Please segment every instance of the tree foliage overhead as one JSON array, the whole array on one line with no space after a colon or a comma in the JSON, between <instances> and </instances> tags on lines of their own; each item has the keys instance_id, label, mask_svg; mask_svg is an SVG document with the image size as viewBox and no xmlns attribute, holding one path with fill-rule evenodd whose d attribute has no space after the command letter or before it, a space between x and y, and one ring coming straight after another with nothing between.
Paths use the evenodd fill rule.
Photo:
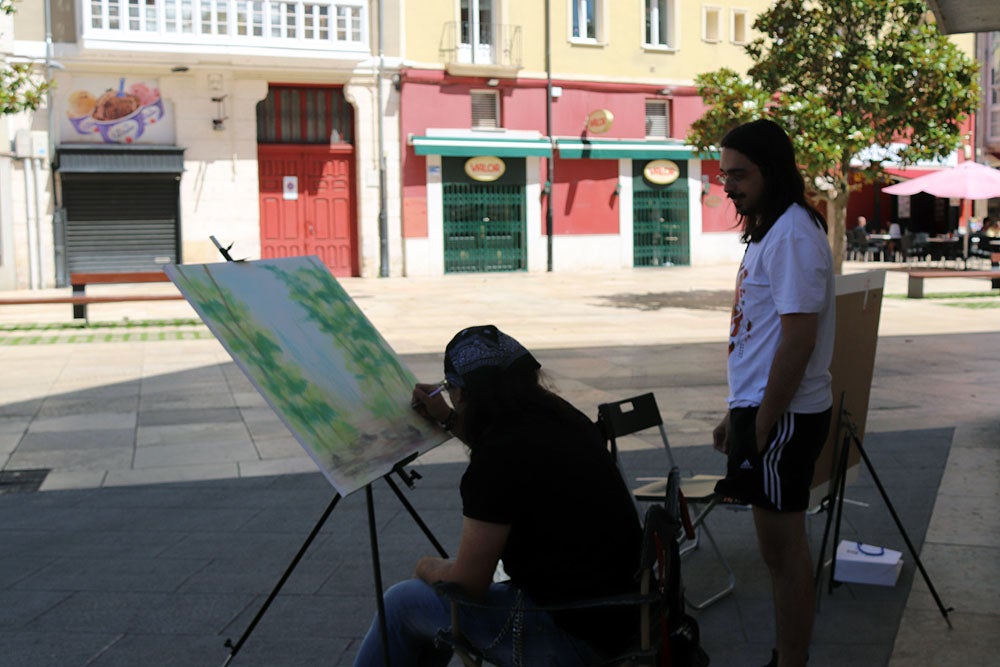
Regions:
<instances>
[{"instance_id":1,"label":"tree foliage overhead","mask_svg":"<svg viewBox=\"0 0 1000 667\"><path fill-rule=\"evenodd\" d=\"M36 110L41 104L50 84L42 79L37 74L36 67L31 63L14 62L16 63L0 63L0 115L10 114L28 110ZM11 15L17 11L13 0L0 0L0 14Z\"/></svg>"},{"instance_id":2,"label":"tree foliage overhead","mask_svg":"<svg viewBox=\"0 0 1000 667\"><path fill-rule=\"evenodd\" d=\"M709 111L693 125L687 141L704 150L717 145L726 131L742 123L766 116L784 126L792 138L808 187L829 201L830 238L839 267L842 256L851 157L870 147L901 142L910 145L898 154L904 163L946 156L961 144L963 125L978 103L977 65L930 22L924 0L778 0L753 22L760 36L745 47L753 62L746 78L727 67L695 78Z\"/></svg>"}]
</instances>

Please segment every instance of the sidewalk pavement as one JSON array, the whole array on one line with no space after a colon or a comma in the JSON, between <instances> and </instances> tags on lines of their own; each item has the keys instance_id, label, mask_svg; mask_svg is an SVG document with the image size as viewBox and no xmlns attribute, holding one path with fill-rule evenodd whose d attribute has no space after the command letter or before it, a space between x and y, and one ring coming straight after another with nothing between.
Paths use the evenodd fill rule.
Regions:
<instances>
[{"instance_id":1,"label":"sidewalk pavement","mask_svg":"<svg viewBox=\"0 0 1000 667\"><path fill-rule=\"evenodd\" d=\"M91 329L10 330L12 323L69 321L70 306L0 306L0 459L0 638L0 665L220 665L229 654L223 639L238 641L332 496L332 489L212 336L200 325ZM845 585L822 595L810 665L991 665L1000 619L997 605L1000 568L1000 520L985 508L1000 495L1000 418L995 395L1000 377L1000 310L995 297L884 301L865 443L878 473L944 604L954 607L949 630L866 472L849 486L842 536L903 551L905 566L893 588ZM470 324L493 322L534 350L561 393L590 414L600 402L654 390L684 472L721 472L724 463L706 446L725 405L724 345L734 265L578 274L498 274L341 281L343 285L420 379L440 379L440 350L455 331ZM363 493L342 500L274 603L232 662L236 665L349 665L375 608ZM764 664L771 648L770 594L746 513L715 510L709 522L738 575L735 594L696 614L713 666ZM424 476L405 494L447 550L455 550L460 510L457 488L465 452L453 441L423 456L414 467ZM384 485L374 486L385 585L409 575L416 558L432 549ZM91 322L195 317L184 301L91 305ZM623 446L623 464L631 477L661 474L666 464L656 439L640 436ZM709 593L721 575L706 552L685 560L684 579L693 597ZM986 281L955 279L928 283L928 291L985 292ZM823 514L809 519L810 538L817 554L825 523ZM889 272L886 294L906 295L905 275ZM847 273L874 266L848 263Z\"/></svg>"}]
</instances>

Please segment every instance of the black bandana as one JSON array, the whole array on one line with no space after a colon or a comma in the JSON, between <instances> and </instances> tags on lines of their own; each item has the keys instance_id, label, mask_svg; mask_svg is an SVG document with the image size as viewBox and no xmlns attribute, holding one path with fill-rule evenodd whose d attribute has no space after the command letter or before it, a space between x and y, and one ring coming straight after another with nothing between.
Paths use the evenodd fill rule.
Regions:
<instances>
[{"instance_id":1,"label":"black bandana","mask_svg":"<svg viewBox=\"0 0 1000 667\"><path fill-rule=\"evenodd\" d=\"M466 328L457 334L446 347L444 364L446 381L452 386L465 387L472 381L477 381L507 370L516 365L519 368L526 367L533 370L541 367L534 358L518 341L499 331L493 324Z\"/></svg>"}]
</instances>

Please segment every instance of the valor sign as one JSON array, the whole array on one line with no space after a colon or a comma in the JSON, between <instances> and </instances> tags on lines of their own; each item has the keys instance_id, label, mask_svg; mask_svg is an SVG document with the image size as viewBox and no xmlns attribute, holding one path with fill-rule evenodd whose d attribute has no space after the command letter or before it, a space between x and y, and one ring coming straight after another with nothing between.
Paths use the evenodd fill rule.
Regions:
<instances>
[{"instance_id":1,"label":"valor sign","mask_svg":"<svg viewBox=\"0 0 1000 667\"><path fill-rule=\"evenodd\" d=\"M654 160L649 162L643 170L643 174L646 180L654 184L661 185L667 185L672 183L677 180L680 174L680 170L677 164L670 160Z\"/></svg>"},{"instance_id":2,"label":"valor sign","mask_svg":"<svg viewBox=\"0 0 1000 667\"><path fill-rule=\"evenodd\" d=\"M597 109L589 114L587 118L586 127L588 132L600 134L605 133L610 130L614 120L614 116L612 112L606 109Z\"/></svg>"},{"instance_id":3,"label":"valor sign","mask_svg":"<svg viewBox=\"0 0 1000 667\"><path fill-rule=\"evenodd\" d=\"M502 159L492 156L477 156L467 160L465 164L464 170L467 176L474 180L482 182L491 182L500 178L506 172L506 165Z\"/></svg>"}]
</instances>

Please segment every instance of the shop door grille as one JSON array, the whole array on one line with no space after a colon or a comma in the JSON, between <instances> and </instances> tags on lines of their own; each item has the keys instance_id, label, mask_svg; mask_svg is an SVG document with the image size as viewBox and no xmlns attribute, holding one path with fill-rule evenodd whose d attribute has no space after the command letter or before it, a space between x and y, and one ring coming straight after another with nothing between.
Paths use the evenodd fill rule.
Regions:
<instances>
[{"instance_id":1,"label":"shop door grille","mask_svg":"<svg viewBox=\"0 0 1000 667\"><path fill-rule=\"evenodd\" d=\"M648 190L638 190L633 193L634 251L634 267L690 265L689 211L688 190L676 182L670 189Z\"/></svg>"},{"instance_id":2,"label":"shop door grille","mask_svg":"<svg viewBox=\"0 0 1000 667\"><path fill-rule=\"evenodd\" d=\"M526 232L524 187L519 185L491 185L456 183L445 183L443 189L444 269L446 273L519 271L526 269L526 257L525 236Z\"/></svg>"},{"instance_id":3,"label":"shop door grille","mask_svg":"<svg viewBox=\"0 0 1000 667\"><path fill-rule=\"evenodd\" d=\"M177 175L85 174L65 174L62 183L63 200L66 211L66 256L68 272L115 272L160 271L164 264L178 262L180 258L179 181Z\"/></svg>"}]
</instances>

